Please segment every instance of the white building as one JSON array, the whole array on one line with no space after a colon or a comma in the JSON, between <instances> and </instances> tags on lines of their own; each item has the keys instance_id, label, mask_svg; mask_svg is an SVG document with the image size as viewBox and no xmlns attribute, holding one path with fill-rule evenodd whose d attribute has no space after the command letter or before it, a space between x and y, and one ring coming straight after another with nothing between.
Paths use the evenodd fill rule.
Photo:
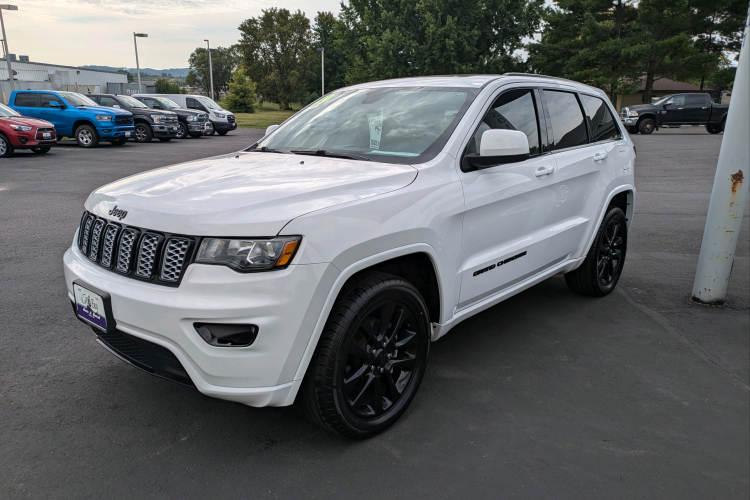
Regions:
<instances>
[{"instance_id":1,"label":"white building","mask_svg":"<svg viewBox=\"0 0 750 500\"><path fill-rule=\"evenodd\" d=\"M14 89L19 90L58 90L77 91L83 93L113 93L124 94L127 83L127 74L76 67L15 60L11 59L11 67L14 74ZM7 63L4 58L0 58L0 88L2 92L2 102L7 102L10 92L10 83L8 79Z\"/></svg>"}]
</instances>

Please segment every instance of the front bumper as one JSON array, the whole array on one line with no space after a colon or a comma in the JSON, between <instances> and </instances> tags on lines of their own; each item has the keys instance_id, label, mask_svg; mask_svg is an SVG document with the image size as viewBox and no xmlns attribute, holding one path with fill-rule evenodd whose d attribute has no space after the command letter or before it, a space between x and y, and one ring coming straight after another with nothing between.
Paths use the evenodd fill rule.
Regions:
<instances>
[{"instance_id":1,"label":"front bumper","mask_svg":"<svg viewBox=\"0 0 750 500\"><path fill-rule=\"evenodd\" d=\"M206 122L185 122L189 133L200 133L204 132Z\"/></svg>"},{"instance_id":2,"label":"front bumper","mask_svg":"<svg viewBox=\"0 0 750 500\"><path fill-rule=\"evenodd\" d=\"M621 122L626 126L635 126L638 122L638 117L620 117Z\"/></svg>"},{"instance_id":3,"label":"front bumper","mask_svg":"<svg viewBox=\"0 0 750 500\"><path fill-rule=\"evenodd\" d=\"M110 294L112 313L118 331L168 349L181 363L195 387L203 394L255 406L281 406L291 404L301 381L293 380L329 289L321 284L330 282L333 268L330 264L292 265L282 271L242 274L225 267L194 264L189 266L179 287L171 288L127 278L93 264L73 245L64 255L64 274L70 300L74 300L72 282L77 279L82 285L88 284ZM200 337L193 326L195 322L234 323L250 323L259 326L258 338L248 347L215 347L208 344Z\"/></svg>"},{"instance_id":4,"label":"front bumper","mask_svg":"<svg viewBox=\"0 0 750 500\"><path fill-rule=\"evenodd\" d=\"M216 121L212 121L213 126L216 131L226 131L234 130L238 127L237 126L236 122L233 123Z\"/></svg>"},{"instance_id":5,"label":"front bumper","mask_svg":"<svg viewBox=\"0 0 750 500\"><path fill-rule=\"evenodd\" d=\"M96 130L101 138L115 138L134 137L135 133L134 125L124 126L101 126Z\"/></svg>"},{"instance_id":6,"label":"front bumper","mask_svg":"<svg viewBox=\"0 0 750 500\"><path fill-rule=\"evenodd\" d=\"M164 125L156 124L152 125L152 129L154 137L159 138L173 138L177 136L178 132L178 127L177 123Z\"/></svg>"}]
</instances>

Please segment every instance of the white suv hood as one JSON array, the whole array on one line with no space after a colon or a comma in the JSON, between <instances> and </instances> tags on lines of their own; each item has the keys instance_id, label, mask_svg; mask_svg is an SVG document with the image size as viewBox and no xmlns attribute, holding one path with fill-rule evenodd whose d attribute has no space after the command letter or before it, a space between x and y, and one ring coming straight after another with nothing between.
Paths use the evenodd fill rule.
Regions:
<instances>
[{"instance_id":1,"label":"white suv hood","mask_svg":"<svg viewBox=\"0 0 750 500\"><path fill-rule=\"evenodd\" d=\"M86 203L87 210L108 219L118 220L108 213L115 208L127 212L121 223L148 229L195 236L236 236L249 237L274 236L292 219L315 210L393 191L409 185L417 176L417 170L412 166L288 154L250 152L238 153L161 168L132 176L101 187L92 193Z\"/></svg>"}]
</instances>

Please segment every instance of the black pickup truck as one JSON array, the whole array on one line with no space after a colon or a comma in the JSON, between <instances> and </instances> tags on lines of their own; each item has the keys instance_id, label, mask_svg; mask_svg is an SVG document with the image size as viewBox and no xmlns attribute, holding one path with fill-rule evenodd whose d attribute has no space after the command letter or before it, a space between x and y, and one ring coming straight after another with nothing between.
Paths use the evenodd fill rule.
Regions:
<instances>
[{"instance_id":1,"label":"black pickup truck","mask_svg":"<svg viewBox=\"0 0 750 500\"><path fill-rule=\"evenodd\" d=\"M708 93L697 93L693 94L676 94L663 97L652 104L637 105L622 108L620 114L621 120L631 134L640 133L649 134L661 127L678 127L682 125L699 125L706 126L707 131L712 134L717 134L723 131L728 109L728 105L713 104Z\"/></svg>"},{"instance_id":2,"label":"black pickup truck","mask_svg":"<svg viewBox=\"0 0 750 500\"><path fill-rule=\"evenodd\" d=\"M179 129L178 118L177 114L166 110L156 112L138 100L126 95L102 94L89 94L87 96L102 106L120 108L132 113L135 127L134 138L136 142L150 142L155 136L159 141L167 142L178 136Z\"/></svg>"}]
</instances>

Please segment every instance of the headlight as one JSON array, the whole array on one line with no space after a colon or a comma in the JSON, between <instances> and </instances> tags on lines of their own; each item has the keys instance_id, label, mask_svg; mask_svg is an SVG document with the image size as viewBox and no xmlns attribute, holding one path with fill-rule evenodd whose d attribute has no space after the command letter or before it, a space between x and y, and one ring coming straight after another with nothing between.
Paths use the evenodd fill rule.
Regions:
<instances>
[{"instance_id":1,"label":"headlight","mask_svg":"<svg viewBox=\"0 0 750 500\"><path fill-rule=\"evenodd\" d=\"M110 115L96 115L96 119L99 121L104 122L111 122L112 120L112 116Z\"/></svg>"},{"instance_id":2,"label":"headlight","mask_svg":"<svg viewBox=\"0 0 750 500\"><path fill-rule=\"evenodd\" d=\"M191 121L196 121L198 120L198 116L196 115L194 116L188 116L186 117L186 121L193 122Z\"/></svg>"},{"instance_id":3,"label":"headlight","mask_svg":"<svg viewBox=\"0 0 750 500\"><path fill-rule=\"evenodd\" d=\"M33 127L29 126L25 126L13 124L10 124L10 126L13 130L20 131L28 131L32 130Z\"/></svg>"},{"instance_id":4,"label":"headlight","mask_svg":"<svg viewBox=\"0 0 750 500\"><path fill-rule=\"evenodd\" d=\"M164 115L151 115L151 117L155 124L156 123L165 123L166 120L166 116Z\"/></svg>"},{"instance_id":5,"label":"headlight","mask_svg":"<svg viewBox=\"0 0 750 500\"><path fill-rule=\"evenodd\" d=\"M629 117L633 117L638 116L638 112L636 111L628 111L628 115Z\"/></svg>"},{"instance_id":6,"label":"headlight","mask_svg":"<svg viewBox=\"0 0 750 500\"><path fill-rule=\"evenodd\" d=\"M295 252L299 245L301 237L280 237L268 240L207 238L203 239L196 258L196 262L214 264L223 264L240 271L256 271L284 268L290 263Z\"/></svg>"},{"instance_id":7,"label":"headlight","mask_svg":"<svg viewBox=\"0 0 750 500\"><path fill-rule=\"evenodd\" d=\"M225 116L227 115L223 114L217 112L214 112L215 116L222 119L225 118L227 117Z\"/></svg>"}]
</instances>

